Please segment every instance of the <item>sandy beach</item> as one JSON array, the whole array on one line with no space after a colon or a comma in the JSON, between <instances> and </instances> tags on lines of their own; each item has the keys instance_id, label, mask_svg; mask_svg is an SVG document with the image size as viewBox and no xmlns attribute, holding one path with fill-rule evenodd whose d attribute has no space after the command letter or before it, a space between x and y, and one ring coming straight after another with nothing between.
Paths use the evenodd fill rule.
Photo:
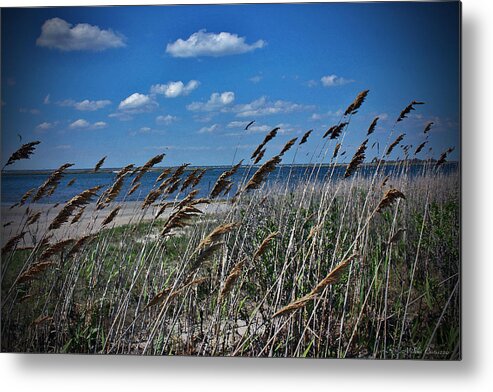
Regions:
<instances>
[{"instance_id":1,"label":"sandy beach","mask_svg":"<svg viewBox=\"0 0 493 392\"><path fill-rule=\"evenodd\" d=\"M52 231L53 239L58 241L70 238L77 238L98 232L101 228L101 224L115 207L122 206L116 218L105 228L115 227L135 223L152 221L159 207L152 206L143 210L141 206L142 202L133 201L133 202L114 203L101 210L96 210L96 203L88 204L79 222L70 225L70 220L57 229ZM23 231L27 232L23 241L19 242L19 247L26 247L30 246L45 233L48 227L64 205L35 203L13 208L9 205L2 204L1 209L2 235L2 247L11 238ZM227 211L228 203L214 203L209 205L200 203L197 207L206 214L215 214ZM26 227L27 218L39 212L41 213L37 222ZM157 219L166 220L174 210L171 206Z\"/></svg>"}]
</instances>

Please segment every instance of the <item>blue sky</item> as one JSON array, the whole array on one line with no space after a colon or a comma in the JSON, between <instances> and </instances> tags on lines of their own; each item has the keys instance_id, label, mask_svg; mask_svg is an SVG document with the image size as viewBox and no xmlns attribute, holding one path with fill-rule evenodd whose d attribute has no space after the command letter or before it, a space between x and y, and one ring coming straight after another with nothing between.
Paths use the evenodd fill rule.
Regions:
<instances>
[{"instance_id":1,"label":"blue sky","mask_svg":"<svg viewBox=\"0 0 493 392\"><path fill-rule=\"evenodd\" d=\"M163 165L175 165L187 162L197 165L231 164L233 159L248 158L270 129L280 127L279 135L268 144L267 157L278 153L286 141L313 129L310 139L296 154L296 163L308 162L327 128L340 122L342 113L360 91L370 89L367 101L352 119L342 150L347 150L347 160L363 140L370 122L378 114L380 121L369 145L377 140L382 147L387 143L390 130L401 110L414 99L426 102L397 127L393 134L407 133L403 143L417 145L424 140L423 129L427 122L434 121L429 145L435 158L449 146L457 147L449 159L458 159L460 138L459 39L459 3L355 3L247 5L97 7L2 9L2 166L21 143L33 140L42 141L32 158L9 167L13 169L55 168L66 162L75 163L75 168L92 167L103 156L108 155L105 167L117 167L130 163L140 165L158 153L167 153ZM295 148L283 158L285 163L292 163ZM366 153L369 160L378 153L375 147ZM253 119L256 123L244 132L243 127ZM392 158L403 154L397 148ZM425 158L428 151L427 147L419 157Z\"/></svg>"}]
</instances>

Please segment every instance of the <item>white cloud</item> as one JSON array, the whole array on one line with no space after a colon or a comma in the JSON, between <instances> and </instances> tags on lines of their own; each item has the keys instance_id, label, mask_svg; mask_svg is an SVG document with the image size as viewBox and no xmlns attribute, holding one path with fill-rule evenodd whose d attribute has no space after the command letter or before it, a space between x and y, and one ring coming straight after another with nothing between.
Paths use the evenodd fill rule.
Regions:
<instances>
[{"instance_id":1,"label":"white cloud","mask_svg":"<svg viewBox=\"0 0 493 392\"><path fill-rule=\"evenodd\" d=\"M118 109L125 112L130 113L137 113L150 111L154 109L158 104L148 95L138 93L134 93L120 102Z\"/></svg>"},{"instance_id":2,"label":"white cloud","mask_svg":"<svg viewBox=\"0 0 493 392\"><path fill-rule=\"evenodd\" d=\"M193 102L187 106L187 109L191 111L210 111L222 108L233 103L236 95L232 92L228 91L228 92L219 93L215 93L211 94L210 98L206 103L200 102Z\"/></svg>"},{"instance_id":3,"label":"white cloud","mask_svg":"<svg viewBox=\"0 0 493 392\"><path fill-rule=\"evenodd\" d=\"M247 121L233 121L227 124L228 129L229 128L240 128L244 129L245 126L248 125L249 122Z\"/></svg>"},{"instance_id":4,"label":"white cloud","mask_svg":"<svg viewBox=\"0 0 493 392\"><path fill-rule=\"evenodd\" d=\"M53 18L45 21L41 29L41 34L35 43L39 46L58 49L62 51L87 50L96 51L101 51L110 48L116 48L125 46L124 40L124 36L114 32L110 29L106 30L101 29L97 26L92 25L85 23L78 24L74 26L62 19L58 18Z\"/></svg>"},{"instance_id":5,"label":"white cloud","mask_svg":"<svg viewBox=\"0 0 493 392\"><path fill-rule=\"evenodd\" d=\"M208 127L203 127L200 129L199 129L198 133L210 133L214 132L219 129L219 124L214 124Z\"/></svg>"},{"instance_id":6,"label":"white cloud","mask_svg":"<svg viewBox=\"0 0 493 392\"><path fill-rule=\"evenodd\" d=\"M101 121L99 121L92 124L90 123L84 119L78 119L70 124L69 127L71 129L101 129L106 127L108 123Z\"/></svg>"},{"instance_id":7,"label":"white cloud","mask_svg":"<svg viewBox=\"0 0 493 392\"><path fill-rule=\"evenodd\" d=\"M186 85L181 81L172 81L165 84L158 84L151 86L150 90L152 94L160 94L164 95L168 98L174 98L180 96L185 96L198 87L200 83L196 80L190 80Z\"/></svg>"},{"instance_id":8,"label":"white cloud","mask_svg":"<svg viewBox=\"0 0 493 392\"><path fill-rule=\"evenodd\" d=\"M80 111L95 111L103 108L111 104L111 100L89 100L87 99L79 102L69 99L62 101L56 103L60 106L64 106L73 107Z\"/></svg>"},{"instance_id":9,"label":"white cloud","mask_svg":"<svg viewBox=\"0 0 493 392\"><path fill-rule=\"evenodd\" d=\"M46 95L43 101L44 104L50 104L50 94Z\"/></svg>"},{"instance_id":10,"label":"white cloud","mask_svg":"<svg viewBox=\"0 0 493 392\"><path fill-rule=\"evenodd\" d=\"M252 83L258 83L262 80L262 76L258 75L254 76L249 79Z\"/></svg>"},{"instance_id":11,"label":"white cloud","mask_svg":"<svg viewBox=\"0 0 493 392\"><path fill-rule=\"evenodd\" d=\"M155 121L156 121L157 124L166 125L168 125L177 120L177 117L173 116L168 114L169 115L161 115L157 116Z\"/></svg>"},{"instance_id":12,"label":"white cloud","mask_svg":"<svg viewBox=\"0 0 493 392\"><path fill-rule=\"evenodd\" d=\"M252 118L258 116L278 114L283 113L287 113L304 110L311 108L311 106L307 106L287 101L280 100L274 101L268 101L265 96L246 104L242 104L236 105L233 109L234 112L236 112L238 117L248 117Z\"/></svg>"},{"instance_id":13,"label":"white cloud","mask_svg":"<svg viewBox=\"0 0 493 392\"><path fill-rule=\"evenodd\" d=\"M244 37L240 37L236 34L232 34L228 32L214 33L207 33L205 29L194 33L186 40L180 39L167 45L166 50L172 57L189 58L189 57L210 56L216 57L230 55L245 53L256 49L263 48L266 44L264 40L259 40L252 44L247 44Z\"/></svg>"},{"instance_id":14,"label":"white cloud","mask_svg":"<svg viewBox=\"0 0 493 392\"><path fill-rule=\"evenodd\" d=\"M39 130L44 131L52 128L56 125L53 123L47 122L43 122L36 126L36 129Z\"/></svg>"},{"instance_id":15,"label":"white cloud","mask_svg":"<svg viewBox=\"0 0 493 392\"><path fill-rule=\"evenodd\" d=\"M72 129L88 128L90 125L90 123L83 119L78 119L69 125L69 128Z\"/></svg>"},{"instance_id":16,"label":"white cloud","mask_svg":"<svg viewBox=\"0 0 493 392\"><path fill-rule=\"evenodd\" d=\"M342 77L340 77L334 74L330 75L324 76L321 79L322 85L326 87L330 87L342 85L347 84L353 82L353 80L346 79Z\"/></svg>"},{"instance_id":17,"label":"white cloud","mask_svg":"<svg viewBox=\"0 0 493 392\"><path fill-rule=\"evenodd\" d=\"M312 120L316 121L321 120L327 118L337 118L342 116L344 114L343 113L342 109L339 109L335 111L330 111L323 113L313 113L310 118Z\"/></svg>"},{"instance_id":18,"label":"white cloud","mask_svg":"<svg viewBox=\"0 0 493 392\"><path fill-rule=\"evenodd\" d=\"M103 128L107 127L107 123L102 121L97 121L99 122L95 122L92 126L92 128L97 129Z\"/></svg>"}]
</instances>

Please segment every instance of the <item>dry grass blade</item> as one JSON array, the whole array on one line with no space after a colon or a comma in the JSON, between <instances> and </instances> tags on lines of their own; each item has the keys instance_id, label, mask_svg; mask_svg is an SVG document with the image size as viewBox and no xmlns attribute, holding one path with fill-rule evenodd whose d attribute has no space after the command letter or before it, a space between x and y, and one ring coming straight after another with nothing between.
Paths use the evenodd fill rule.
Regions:
<instances>
[{"instance_id":1,"label":"dry grass blade","mask_svg":"<svg viewBox=\"0 0 493 392\"><path fill-rule=\"evenodd\" d=\"M164 192L164 193L169 195L175 192L178 188L181 180L179 179L181 178L176 178L174 179L172 178L173 181L171 183Z\"/></svg>"},{"instance_id":2,"label":"dry grass blade","mask_svg":"<svg viewBox=\"0 0 493 392\"><path fill-rule=\"evenodd\" d=\"M107 225L113 221L118 214L121 208L122 207L118 206L117 207L113 209L109 215L102 221L101 225L103 226Z\"/></svg>"},{"instance_id":3,"label":"dry grass blade","mask_svg":"<svg viewBox=\"0 0 493 392\"><path fill-rule=\"evenodd\" d=\"M134 184L130 189L127 194L127 196L130 196L131 195L140 187L141 183L142 182L138 182Z\"/></svg>"},{"instance_id":4,"label":"dry grass blade","mask_svg":"<svg viewBox=\"0 0 493 392\"><path fill-rule=\"evenodd\" d=\"M365 157L365 153L367 146L368 139L366 139L358 148L346 170L344 175L344 179L352 175L356 170L364 161Z\"/></svg>"},{"instance_id":5,"label":"dry grass blade","mask_svg":"<svg viewBox=\"0 0 493 392\"><path fill-rule=\"evenodd\" d=\"M59 184L63 176L65 170L74 165L75 164L66 163L52 173L44 183L38 188L36 193L33 198L33 202L37 201L47 194L52 194Z\"/></svg>"},{"instance_id":6,"label":"dry grass blade","mask_svg":"<svg viewBox=\"0 0 493 392\"><path fill-rule=\"evenodd\" d=\"M132 186L133 185L138 182L143 175L151 168L162 161L165 155L166 154L160 154L152 158L143 165L139 170L132 182Z\"/></svg>"},{"instance_id":7,"label":"dry grass blade","mask_svg":"<svg viewBox=\"0 0 493 392\"><path fill-rule=\"evenodd\" d=\"M235 264L225 281L219 295L219 301L221 301L232 289L237 280L241 274L242 270L243 267L245 263L245 259Z\"/></svg>"},{"instance_id":8,"label":"dry grass blade","mask_svg":"<svg viewBox=\"0 0 493 392\"><path fill-rule=\"evenodd\" d=\"M367 136L370 136L374 131L376 127L377 123L379 119L378 115L377 117L375 117L369 127L367 132Z\"/></svg>"},{"instance_id":9,"label":"dry grass blade","mask_svg":"<svg viewBox=\"0 0 493 392\"><path fill-rule=\"evenodd\" d=\"M293 145L294 145L298 138L297 137L288 141L283 148L280 153L279 156L283 156L288 150L290 150Z\"/></svg>"},{"instance_id":10,"label":"dry grass blade","mask_svg":"<svg viewBox=\"0 0 493 392\"><path fill-rule=\"evenodd\" d=\"M407 118L407 115L413 110L415 110L414 106L416 105L420 105L424 104L424 102L412 101L407 107L402 110L397 120L397 122L403 121L402 120L405 118Z\"/></svg>"},{"instance_id":11,"label":"dry grass blade","mask_svg":"<svg viewBox=\"0 0 493 392\"><path fill-rule=\"evenodd\" d=\"M206 247L219 240L223 235L228 233L238 227L239 227L239 223L226 223L218 226L201 241L197 247L195 252L197 253Z\"/></svg>"},{"instance_id":12,"label":"dry grass blade","mask_svg":"<svg viewBox=\"0 0 493 392\"><path fill-rule=\"evenodd\" d=\"M301 145L307 142L308 138L313 131L314 130L310 130L306 132L303 136L299 144L300 145Z\"/></svg>"},{"instance_id":13,"label":"dry grass blade","mask_svg":"<svg viewBox=\"0 0 493 392\"><path fill-rule=\"evenodd\" d=\"M30 281L34 279L39 275L50 267L50 266L55 265L55 263L50 261L45 261L47 262L39 262L35 264L34 264L27 270L20 275L15 284L19 284L24 283Z\"/></svg>"},{"instance_id":14,"label":"dry grass blade","mask_svg":"<svg viewBox=\"0 0 493 392\"><path fill-rule=\"evenodd\" d=\"M257 155L257 156L254 162L255 165L260 162L264 155L266 151L266 148L263 148Z\"/></svg>"},{"instance_id":15,"label":"dry grass blade","mask_svg":"<svg viewBox=\"0 0 493 392\"><path fill-rule=\"evenodd\" d=\"M159 189L155 189L157 190L150 190L150 191L146 197L141 207L141 209L144 209L148 207L157 200L162 193L163 192Z\"/></svg>"},{"instance_id":16,"label":"dry grass blade","mask_svg":"<svg viewBox=\"0 0 493 392\"><path fill-rule=\"evenodd\" d=\"M28 143L24 144L16 151L12 154L7 162L4 167L4 168L9 165L10 165L19 160L25 159L29 159L32 154L34 153L35 148L39 143L40 145L40 141L35 141Z\"/></svg>"},{"instance_id":17,"label":"dry grass blade","mask_svg":"<svg viewBox=\"0 0 493 392\"><path fill-rule=\"evenodd\" d=\"M334 149L334 150L333 154L332 159L335 159L336 158L341 147L341 144L339 143L337 143Z\"/></svg>"},{"instance_id":18,"label":"dry grass blade","mask_svg":"<svg viewBox=\"0 0 493 392\"><path fill-rule=\"evenodd\" d=\"M67 183L67 187L70 187L71 186L75 183L76 179L77 178L73 178Z\"/></svg>"},{"instance_id":19,"label":"dry grass blade","mask_svg":"<svg viewBox=\"0 0 493 392\"><path fill-rule=\"evenodd\" d=\"M171 182L176 180L184 173L186 169L190 164L191 163L186 163L184 164L183 164L176 169L171 178L170 177Z\"/></svg>"},{"instance_id":20,"label":"dry grass blade","mask_svg":"<svg viewBox=\"0 0 493 392\"><path fill-rule=\"evenodd\" d=\"M157 176L156 183L159 182L160 182L166 178L171 173L172 169L171 168L168 168L164 169L158 177Z\"/></svg>"},{"instance_id":21,"label":"dry grass blade","mask_svg":"<svg viewBox=\"0 0 493 392\"><path fill-rule=\"evenodd\" d=\"M199 191L197 190L193 190L181 201L179 202L175 208L176 209L180 209L188 205L192 205L194 201L195 196L197 195Z\"/></svg>"},{"instance_id":22,"label":"dry grass blade","mask_svg":"<svg viewBox=\"0 0 493 392\"><path fill-rule=\"evenodd\" d=\"M253 256L253 260L255 260L261 256L267 249L269 245L273 240L279 236L280 232L276 230L276 232L271 233L264 239L259 247Z\"/></svg>"},{"instance_id":23,"label":"dry grass blade","mask_svg":"<svg viewBox=\"0 0 493 392\"><path fill-rule=\"evenodd\" d=\"M387 183L390 177L388 174L383 180L381 184L382 189L383 188L383 186L384 188Z\"/></svg>"},{"instance_id":24,"label":"dry grass blade","mask_svg":"<svg viewBox=\"0 0 493 392\"><path fill-rule=\"evenodd\" d=\"M207 281L207 278L203 277L202 278L198 278L191 281L180 288L172 292L169 296L169 301L173 300L175 298L180 295L184 292L189 288L195 286L197 286Z\"/></svg>"},{"instance_id":25,"label":"dry grass blade","mask_svg":"<svg viewBox=\"0 0 493 392\"><path fill-rule=\"evenodd\" d=\"M242 159L239 163L234 166L229 170L226 171L221 174L214 185L212 190L210 194L210 199L215 198L219 196L228 186L232 185L232 183L230 179L237 171L241 165L243 161Z\"/></svg>"},{"instance_id":26,"label":"dry grass blade","mask_svg":"<svg viewBox=\"0 0 493 392\"><path fill-rule=\"evenodd\" d=\"M95 238L91 235L87 235L83 237L82 237L78 240L75 243L67 254L67 258L71 257L73 255L79 251L86 243L91 242L89 241Z\"/></svg>"},{"instance_id":27,"label":"dry grass blade","mask_svg":"<svg viewBox=\"0 0 493 392\"><path fill-rule=\"evenodd\" d=\"M314 296L319 294L329 285L337 282L341 275L344 273L350 262L354 260L359 255L353 254L341 262L329 272L327 276L316 285L309 294L310 296Z\"/></svg>"},{"instance_id":28,"label":"dry grass blade","mask_svg":"<svg viewBox=\"0 0 493 392\"><path fill-rule=\"evenodd\" d=\"M36 223L39 219L41 215L41 212L37 212L29 216L26 222L26 226L32 225L32 224Z\"/></svg>"},{"instance_id":29,"label":"dry grass blade","mask_svg":"<svg viewBox=\"0 0 493 392\"><path fill-rule=\"evenodd\" d=\"M125 176L128 173L134 168L134 164L129 164L117 172L116 176L119 177Z\"/></svg>"},{"instance_id":30,"label":"dry grass blade","mask_svg":"<svg viewBox=\"0 0 493 392\"><path fill-rule=\"evenodd\" d=\"M201 169L199 167L191 172L183 182L180 192L182 192L189 186L194 182L196 175L198 175L200 173Z\"/></svg>"},{"instance_id":31,"label":"dry grass blade","mask_svg":"<svg viewBox=\"0 0 493 392\"><path fill-rule=\"evenodd\" d=\"M33 188L29 190L21 197L21 198L18 204L20 206L24 205L25 203L36 189L37 188Z\"/></svg>"},{"instance_id":32,"label":"dry grass blade","mask_svg":"<svg viewBox=\"0 0 493 392\"><path fill-rule=\"evenodd\" d=\"M206 169L201 169L201 172L197 175L192 184L192 188L195 188L200 182L206 172Z\"/></svg>"},{"instance_id":33,"label":"dry grass blade","mask_svg":"<svg viewBox=\"0 0 493 392\"><path fill-rule=\"evenodd\" d=\"M310 301L314 299L329 285L335 283L346 269L349 263L358 255L354 254L349 257L340 263L321 281L315 286L311 292L304 296L292 302L278 311L272 316L273 318L289 314L302 308Z\"/></svg>"},{"instance_id":34,"label":"dry grass blade","mask_svg":"<svg viewBox=\"0 0 493 392\"><path fill-rule=\"evenodd\" d=\"M390 144L387 150L385 155L387 156L391 154L391 153L395 147L396 146L402 141L405 135L406 134L401 134Z\"/></svg>"},{"instance_id":35,"label":"dry grass blade","mask_svg":"<svg viewBox=\"0 0 493 392\"><path fill-rule=\"evenodd\" d=\"M313 299L313 297L309 295L300 298L290 303L273 314L272 318L275 318L280 316L287 315L295 311L304 307L309 301Z\"/></svg>"},{"instance_id":36,"label":"dry grass blade","mask_svg":"<svg viewBox=\"0 0 493 392\"><path fill-rule=\"evenodd\" d=\"M171 215L166 222L160 236L164 236L168 235L171 231L173 229L186 227L191 219L196 216L203 213L200 210L192 206L185 206L185 207L177 211Z\"/></svg>"},{"instance_id":37,"label":"dry grass blade","mask_svg":"<svg viewBox=\"0 0 493 392\"><path fill-rule=\"evenodd\" d=\"M76 215L74 215L73 219L72 219L70 224L74 224L80 221L81 218L85 210L85 206L80 208Z\"/></svg>"},{"instance_id":38,"label":"dry grass blade","mask_svg":"<svg viewBox=\"0 0 493 392\"><path fill-rule=\"evenodd\" d=\"M249 181L246 185L244 190L258 189L262 184L266 178L269 173L275 170L276 166L280 163L281 159L279 156L275 156L265 163L257 170Z\"/></svg>"},{"instance_id":39,"label":"dry grass blade","mask_svg":"<svg viewBox=\"0 0 493 392\"><path fill-rule=\"evenodd\" d=\"M73 243L75 241L72 239L68 239L66 240L60 241L48 247L40 256L38 262L39 263L49 259L50 258L56 254L64 250L64 248Z\"/></svg>"},{"instance_id":40,"label":"dry grass blade","mask_svg":"<svg viewBox=\"0 0 493 392\"><path fill-rule=\"evenodd\" d=\"M404 194L393 187L392 189L390 189L385 193L383 198L380 202L377 207L376 212L380 212L384 209L391 206L397 200L401 198L406 199Z\"/></svg>"},{"instance_id":41,"label":"dry grass blade","mask_svg":"<svg viewBox=\"0 0 493 392\"><path fill-rule=\"evenodd\" d=\"M343 122L333 127L331 132L330 135L330 140L338 138L341 134L344 128L348 123L349 122ZM328 130L327 132L329 132Z\"/></svg>"},{"instance_id":42,"label":"dry grass blade","mask_svg":"<svg viewBox=\"0 0 493 392\"><path fill-rule=\"evenodd\" d=\"M21 233L11 238L4 246L1 251L2 256L12 251L21 239L23 239L23 238L26 233L27 232L21 232Z\"/></svg>"},{"instance_id":43,"label":"dry grass blade","mask_svg":"<svg viewBox=\"0 0 493 392\"><path fill-rule=\"evenodd\" d=\"M50 225L48 229L51 230L58 229L62 224L66 222L75 210L75 209L80 208L88 204L95 195L96 197L96 193L102 186L96 186L86 190L71 199L61 210L55 218Z\"/></svg>"},{"instance_id":44,"label":"dry grass blade","mask_svg":"<svg viewBox=\"0 0 493 392\"><path fill-rule=\"evenodd\" d=\"M107 157L105 156L99 160L96 164L93 171L96 172L100 169L104 162Z\"/></svg>"},{"instance_id":45,"label":"dry grass blade","mask_svg":"<svg viewBox=\"0 0 493 392\"><path fill-rule=\"evenodd\" d=\"M427 143L427 141L425 141L421 143L416 149L414 154L417 155L419 153L420 153Z\"/></svg>"},{"instance_id":46,"label":"dry grass blade","mask_svg":"<svg viewBox=\"0 0 493 392\"><path fill-rule=\"evenodd\" d=\"M171 288L166 288L156 294L147 304L144 308L144 310L148 308L156 305L164 301L168 296L171 291Z\"/></svg>"},{"instance_id":47,"label":"dry grass blade","mask_svg":"<svg viewBox=\"0 0 493 392\"><path fill-rule=\"evenodd\" d=\"M42 315L40 316L34 320L32 324L33 326L37 326L42 324L53 320L53 317L49 316L42 316Z\"/></svg>"},{"instance_id":48,"label":"dry grass blade","mask_svg":"<svg viewBox=\"0 0 493 392\"><path fill-rule=\"evenodd\" d=\"M427 123L424 129L423 133L426 134L430 131L431 127L434 125L434 122L430 122L428 123Z\"/></svg>"},{"instance_id":49,"label":"dry grass blade","mask_svg":"<svg viewBox=\"0 0 493 392\"><path fill-rule=\"evenodd\" d=\"M204 247L197 249L196 255L191 265L190 270L190 275L197 270L198 270L203 263L211 259L216 252L226 243L221 241L220 242L216 242Z\"/></svg>"},{"instance_id":50,"label":"dry grass blade","mask_svg":"<svg viewBox=\"0 0 493 392\"><path fill-rule=\"evenodd\" d=\"M365 100L369 92L369 90L364 90L358 94L353 102L348 107L344 113L345 116L351 114L355 114L357 111L361 106Z\"/></svg>"},{"instance_id":51,"label":"dry grass blade","mask_svg":"<svg viewBox=\"0 0 493 392\"><path fill-rule=\"evenodd\" d=\"M281 128L277 127L273 129L265 136L265 137L262 143L258 146L254 152L251 157L251 159L253 159L259 154L266 144L276 136L278 131Z\"/></svg>"}]
</instances>

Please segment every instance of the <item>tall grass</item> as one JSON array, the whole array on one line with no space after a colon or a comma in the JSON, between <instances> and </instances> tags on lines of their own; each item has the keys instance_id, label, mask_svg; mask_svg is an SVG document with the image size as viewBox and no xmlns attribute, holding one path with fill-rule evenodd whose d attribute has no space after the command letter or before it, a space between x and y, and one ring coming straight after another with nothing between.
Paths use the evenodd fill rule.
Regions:
<instances>
[{"instance_id":1,"label":"tall grass","mask_svg":"<svg viewBox=\"0 0 493 392\"><path fill-rule=\"evenodd\" d=\"M269 133L252 155L249 169L237 185L238 192L232 193L233 177L242 162L221 175L207 199L196 198L203 172L179 168L163 172L153 188L136 207L130 224L117 226L115 220L124 202L115 202L124 181L132 181L134 188L145 173L164 158L160 154L132 172L131 164L117 174L114 182L101 192L92 213L85 208L100 188L90 188L67 203L47 229L40 234L35 223L44 217L26 213L17 232L2 240L2 351L177 355L202 355L339 358L419 358L460 359L460 328L459 181L457 173L442 170L448 150L436 161L428 159L421 163L419 175L411 175L413 161L408 158L410 147L402 146L404 157L393 165L389 177L383 175L383 160L379 159L371 166L365 165L365 153L376 123L375 119L346 169L344 179L334 175L351 120L368 96L366 90L349 106L340 122L325 134L302 180L291 181L292 167L284 181L269 181L287 149L298 147L317 134L307 131L298 146L292 138L275 157L262 158L265 145L276 136L277 128ZM67 165L63 165L38 189L21 200L26 205L32 193L39 199L56 189ZM388 147L382 149L382 159L406 138L389 135ZM399 125L418 102L414 102L402 111L391 132ZM71 238L59 237L56 227L70 228ZM322 181L318 173L329 159L330 166ZM32 246L22 247L24 235L33 239ZM145 221L145 211L151 209L155 218ZM101 168L104 158L96 164L94 172Z\"/></svg>"}]
</instances>

